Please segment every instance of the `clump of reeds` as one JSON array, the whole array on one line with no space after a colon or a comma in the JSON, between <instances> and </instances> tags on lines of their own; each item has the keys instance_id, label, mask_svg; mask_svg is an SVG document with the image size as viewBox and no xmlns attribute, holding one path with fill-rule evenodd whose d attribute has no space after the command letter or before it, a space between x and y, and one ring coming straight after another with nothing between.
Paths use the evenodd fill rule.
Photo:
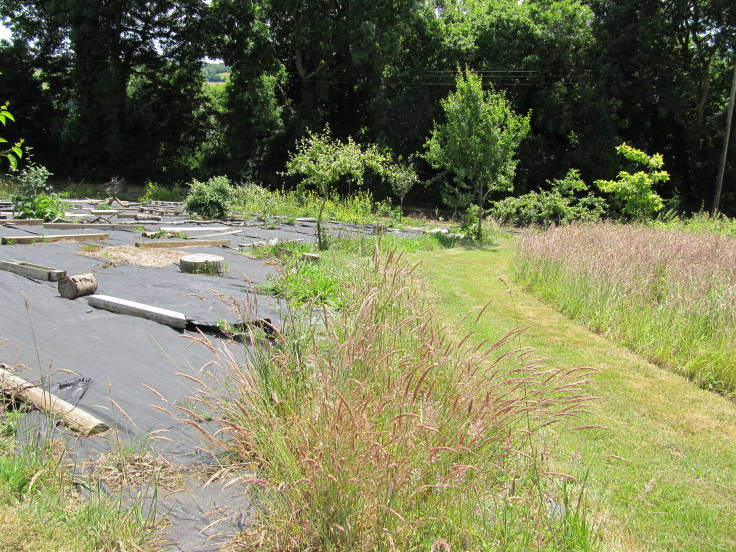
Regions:
<instances>
[{"instance_id":1,"label":"clump of reeds","mask_svg":"<svg viewBox=\"0 0 736 552\"><path fill-rule=\"evenodd\" d=\"M595 330L611 335L658 364L666 366L695 380L702 386L728 392L736 388L736 300L736 239L708 232L682 232L658 228L605 223L576 225L554 228L542 233L528 233L520 240L515 265L517 278L572 317L586 323Z\"/></svg>"},{"instance_id":2,"label":"clump of reeds","mask_svg":"<svg viewBox=\"0 0 736 552\"><path fill-rule=\"evenodd\" d=\"M517 329L478 344L467 337L459 341L437 324L433 311L416 288L413 269L391 255L384 261L376 254L371 265L375 277L360 279L356 273L344 275L352 300L336 315L325 315L321 325L294 325L271 349L252 349L243 363L231 350L211 347L220 366L226 369L229 393L222 398L207 390L199 399L220 425L218 432L206 431L193 410L188 421L203 430L214 448L234 452L239 462L251 462L256 476L240 479L249 484L255 509L253 524L238 537L244 549L287 550L490 550L500 549L589 550L595 541L575 476L549 470L550 425L568 423L594 399L584 391L591 370L584 368L546 369L529 348L519 346Z\"/></svg>"}]
</instances>

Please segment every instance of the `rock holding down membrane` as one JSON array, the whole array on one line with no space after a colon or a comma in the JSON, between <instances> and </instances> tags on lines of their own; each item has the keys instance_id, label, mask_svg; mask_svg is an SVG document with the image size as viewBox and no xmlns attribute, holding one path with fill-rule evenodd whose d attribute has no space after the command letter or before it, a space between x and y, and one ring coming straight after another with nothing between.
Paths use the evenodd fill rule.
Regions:
<instances>
[{"instance_id":1,"label":"rock holding down membrane","mask_svg":"<svg viewBox=\"0 0 736 552\"><path fill-rule=\"evenodd\" d=\"M97 281L93 273L84 273L82 274L69 276L59 281L58 286L58 291L61 297L73 300L80 297L94 294L97 289Z\"/></svg>"}]
</instances>

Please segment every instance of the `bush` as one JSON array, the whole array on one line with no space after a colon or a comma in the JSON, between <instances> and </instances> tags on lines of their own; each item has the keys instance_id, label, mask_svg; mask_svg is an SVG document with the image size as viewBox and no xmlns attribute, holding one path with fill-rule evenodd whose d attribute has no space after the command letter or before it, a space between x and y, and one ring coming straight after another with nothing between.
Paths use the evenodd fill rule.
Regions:
<instances>
[{"instance_id":1,"label":"bush","mask_svg":"<svg viewBox=\"0 0 736 552\"><path fill-rule=\"evenodd\" d=\"M51 187L47 182L52 173L44 166L30 161L18 174L13 176L15 184L15 195L13 199L13 207L19 218L36 218L48 221L63 217L64 213L63 203L58 195L51 193Z\"/></svg>"},{"instance_id":2,"label":"bush","mask_svg":"<svg viewBox=\"0 0 736 552\"><path fill-rule=\"evenodd\" d=\"M643 166L648 171L639 171L632 174L626 171L620 171L616 180L599 180L594 183L602 192L610 194L624 216L633 220L647 220L664 207L663 199L651 188L655 185L669 180L669 173L663 170L664 162L661 154L648 155L624 143L616 148L617 152L631 162Z\"/></svg>"},{"instance_id":3,"label":"bush","mask_svg":"<svg viewBox=\"0 0 736 552\"><path fill-rule=\"evenodd\" d=\"M55 194L39 194L28 198L17 198L14 202L14 208L18 218L42 219L46 221L50 221L64 217L64 208L63 203L59 197Z\"/></svg>"},{"instance_id":4,"label":"bush","mask_svg":"<svg viewBox=\"0 0 736 552\"><path fill-rule=\"evenodd\" d=\"M489 212L494 217L501 221L518 226L561 224L577 221L596 221L601 219L606 212L607 205L604 199L591 193L582 198L577 198L575 194L589 189L580 176L579 170L570 169L563 179L556 179L550 182L551 190L534 191L517 197L509 197L495 203Z\"/></svg>"},{"instance_id":5,"label":"bush","mask_svg":"<svg viewBox=\"0 0 736 552\"><path fill-rule=\"evenodd\" d=\"M184 188L178 183L174 184L172 188L168 188L150 180L145 183L145 192L138 200L144 203L152 201L182 201L186 194Z\"/></svg>"},{"instance_id":6,"label":"bush","mask_svg":"<svg viewBox=\"0 0 736 552\"><path fill-rule=\"evenodd\" d=\"M210 178L206 183L195 180L193 180L190 186L190 190L185 200L184 205L185 210L189 213L196 214L204 218L225 218L235 197L235 191L228 178L224 176Z\"/></svg>"}]
</instances>

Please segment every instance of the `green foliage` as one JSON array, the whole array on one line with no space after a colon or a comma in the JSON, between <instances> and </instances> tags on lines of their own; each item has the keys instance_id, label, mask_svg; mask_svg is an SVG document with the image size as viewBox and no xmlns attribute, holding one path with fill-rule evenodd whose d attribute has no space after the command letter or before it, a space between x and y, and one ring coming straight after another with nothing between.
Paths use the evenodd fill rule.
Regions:
<instances>
[{"instance_id":1,"label":"green foliage","mask_svg":"<svg viewBox=\"0 0 736 552\"><path fill-rule=\"evenodd\" d=\"M186 197L186 193L182 186L178 183L176 183L171 187L167 187L150 180L145 183L145 189L144 193L138 200L145 203L152 201L181 201Z\"/></svg>"},{"instance_id":2,"label":"green foliage","mask_svg":"<svg viewBox=\"0 0 736 552\"><path fill-rule=\"evenodd\" d=\"M63 217L65 212L62 200L55 194L46 194L42 193L31 197L23 198L19 197L15 198L13 206L16 212L16 216L19 218L42 219L46 221L52 221Z\"/></svg>"},{"instance_id":3,"label":"green foliage","mask_svg":"<svg viewBox=\"0 0 736 552\"><path fill-rule=\"evenodd\" d=\"M435 125L427 143L425 157L433 167L452 170L456 174L455 189L463 195L472 190L476 205L482 210L488 194L494 191L512 191L517 161L514 157L518 147L530 128L530 115L522 116L516 114L504 94L483 90L481 78L475 73L467 69L456 76L456 90L440 103L447 122ZM481 217L479 216L475 239L482 239Z\"/></svg>"},{"instance_id":4,"label":"green foliage","mask_svg":"<svg viewBox=\"0 0 736 552\"><path fill-rule=\"evenodd\" d=\"M564 224L574 221L598 221L606 214L607 205L604 199L591 193L581 198L577 198L577 193L585 191L589 188L580 177L580 172L575 169L570 169L563 179L556 179L550 182L551 190L534 191L517 197L509 197L494 203L488 214L500 221L519 226L559 224Z\"/></svg>"},{"instance_id":5,"label":"green foliage","mask_svg":"<svg viewBox=\"0 0 736 552\"><path fill-rule=\"evenodd\" d=\"M47 180L53 175L45 166L38 164L31 160L19 173L12 176L15 181L17 194L21 197L26 198L32 197L39 194L50 194L52 189Z\"/></svg>"},{"instance_id":6,"label":"green foliage","mask_svg":"<svg viewBox=\"0 0 736 552\"><path fill-rule=\"evenodd\" d=\"M247 183L236 188L233 208L247 215L262 216L280 216L292 218L316 218L322 206L323 198L313 191L268 190L254 183ZM370 191L362 190L345 197L339 197L336 193L331 195L324 204L323 218L330 220L362 224L369 224L374 221L373 208L373 199Z\"/></svg>"},{"instance_id":7,"label":"green foliage","mask_svg":"<svg viewBox=\"0 0 736 552\"><path fill-rule=\"evenodd\" d=\"M31 161L17 174L13 176L15 187L15 193L13 197L13 207L19 218L31 218L49 221L63 217L65 212L63 203L58 195L52 192L48 180L52 173L44 166Z\"/></svg>"},{"instance_id":8,"label":"green foliage","mask_svg":"<svg viewBox=\"0 0 736 552\"><path fill-rule=\"evenodd\" d=\"M225 218L228 213L235 196L235 191L228 178L224 176L210 178L207 182L202 182L195 180L191 182L189 192L184 202L184 207L187 212L199 215L204 218Z\"/></svg>"},{"instance_id":9,"label":"green foliage","mask_svg":"<svg viewBox=\"0 0 736 552\"><path fill-rule=\"evenodd\" d=\"M389 162L388 157L372 145L363 147L349 138L344 142L333 138L328 127L320 133L309 132L307 136L297 142L295 151L291 154L286 166L286 175L301 175L300 190L311 187L317 190L322 199L322 204L317 215L317 231L319 248L323 250L324 244L322 230L322 221L325 205L331 194L335 193L335 186L343 179L350 181L360 187L363 183L366 169L371 169L378 174L383 174Z\"/></svg>"},{"instance_id":10,"label":"green foliage","mask_svg":"<svg viewBox=\"0 0 736 552\"><path fill-rule=\"evenodd\" d=\"M632 220L646 220L662 209L664 204L661 196L653 190L653 186L668 181L670 177L668 172L663 170L664 162L661 154L649 155L624 143L616 148L617 152L628 160L645 168L632 174L626 171L620 171L616 180L598 180L594 183L600 190L611 195L614 200L619 204L622 214Z\"/></svg>"},{"instance_id":11,"label":"green foliage","mask_svg":"<svg viewBox=\"0 0 736 552\"><path fill-rule=\"evenodd\" d=\"M385 170L385 177L388 181L395 196L399 198L400 205L399 209L399 222L403 213L403 205L404 199L408 192L420 181L414 169L400 162L388 165Z\"/></svg>"},{"instance_id":12,"label":"green foliage","mask_svg":"<svg viewBox=\"0 0 736 552\"><path fill-rule=\"evenodd\" d=\"M22 150L21 148L23 141L21 140L14 144L9 148L0 151L0 157L5 157L10 166L11 170L16 170L18 161L22 156ZM15 121L14 117L8 109L8 103L0 105L0 122L4 127L7 123L7 121ZM5 144L9 142L4 138L0 137L0 144Z\"/></svg>"}]
</instances>

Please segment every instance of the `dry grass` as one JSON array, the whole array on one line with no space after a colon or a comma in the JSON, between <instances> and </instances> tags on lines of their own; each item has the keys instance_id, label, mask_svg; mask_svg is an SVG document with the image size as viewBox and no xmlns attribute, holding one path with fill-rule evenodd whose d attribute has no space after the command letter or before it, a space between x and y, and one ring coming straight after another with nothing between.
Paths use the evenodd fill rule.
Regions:
<instances>
[{"instance_id":1,"label":"dry grass","mask_svg":"<svg viewBox=\"0 0 736 552\"><path fill-rule=\"evenodd\" d=\"M78 252L79 255L104 259L106 265L111 266L123 264L127 264L145 267L153 267L158 268L178 263L181 258L191 253L190 251L179 249L175 250L171 249L157 248L148 249L135 247L127 245L105 247L99 246L83 246Z\"/></svg>"},{"instance_id":2,"label":"dry grass","mask_svg":"<svg viewBox=\"0 0 736 552\"><path fill-rule=\"evenodd\" d=\"M698 381L701 385L723 391L736 389L736 370L733 365L736 352L736 239L708 232L684 232L640 226L607 224L586 224L555 228L542 233L528 233L520 240L516 264L517 276L534 290L561 307L567 314L586 323L595 330L618 338L654 362L669 367Z\"/></svg>"},{"instance_id":3,"label":"dry grass","mask_svg":"<svg viewBox=\"0 0 736 552\"><path fill-rule=\"evenodd\" d=\"M580 483L573 476L548 470L547 426L573 421L594 399L584 391L591 371L586 368L546 369L531 349L515 346L518 330L473 346L469 337L456 342L434 323L433 311L416 288L412 269L390 257L385 263L377 256L354 274L346 274L343 284L351 287L351 299L337 316L325 316L321 327L296 325L271 349L249 355L245 364L233 353L210 346L220 367L228 373L231 393L222 400L200 381L202 407L217 414L220 430L214 433L203 430L200 415L188 410L187 422L201 429L215 450L226 449L240 461L251 462L258 475L240 479L251 486L257 506L255 524L238 538L245 549L280 550L463 550L498 549L591 550L595 541L580 494Z\"/></svg>"}]
</instances>

